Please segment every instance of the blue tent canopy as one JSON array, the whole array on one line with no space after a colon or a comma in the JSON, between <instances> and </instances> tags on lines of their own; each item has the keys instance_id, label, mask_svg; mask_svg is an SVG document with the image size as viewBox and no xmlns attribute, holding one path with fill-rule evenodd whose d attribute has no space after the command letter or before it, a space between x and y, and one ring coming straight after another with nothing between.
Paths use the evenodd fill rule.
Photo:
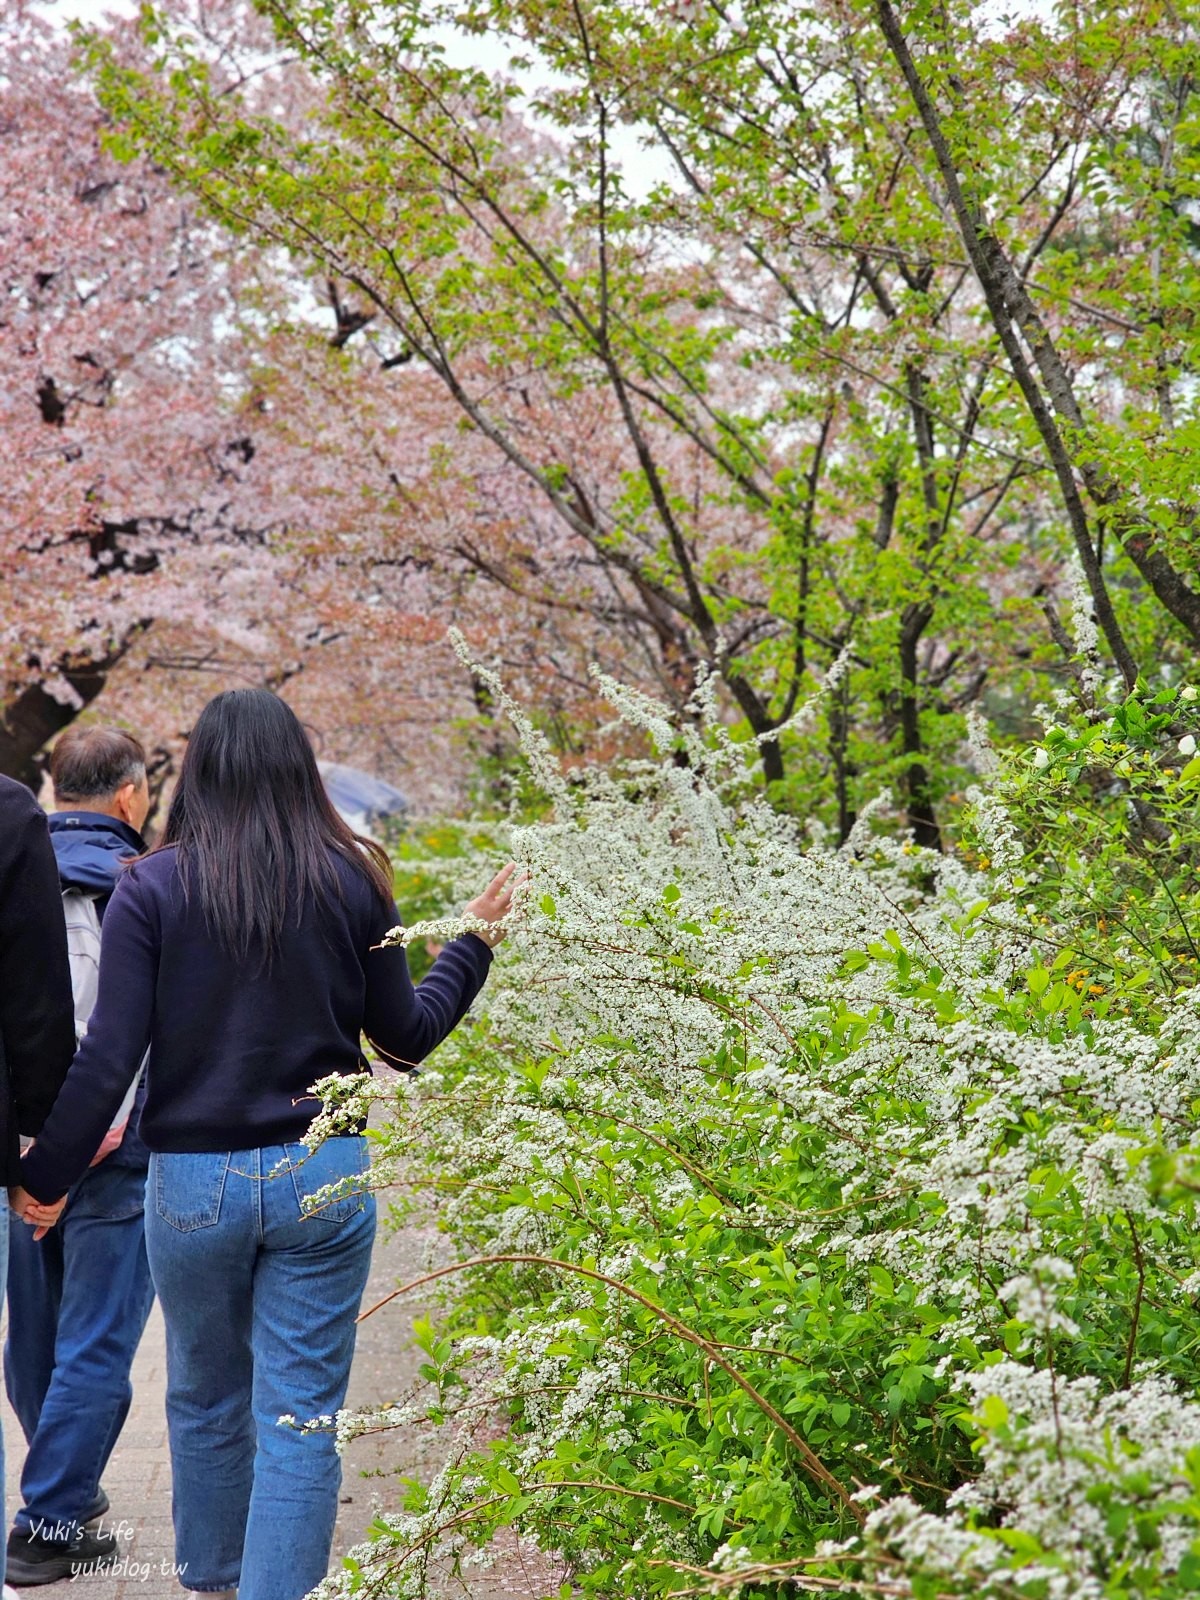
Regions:
<instances>
[{"instance_id":1,"label":"blue tent canopy","mask_svg":"<svg viewBox=\"0 0 1200 1600\"><path fill-rule=\"evenodd\" d=\"M350 825L360 831L367 826L390 818L403 817L408 811L408 802L403 792L391 784L353 767L322 761L318 765L328 794L334 805Z\"/></svg>"}]
</instances>

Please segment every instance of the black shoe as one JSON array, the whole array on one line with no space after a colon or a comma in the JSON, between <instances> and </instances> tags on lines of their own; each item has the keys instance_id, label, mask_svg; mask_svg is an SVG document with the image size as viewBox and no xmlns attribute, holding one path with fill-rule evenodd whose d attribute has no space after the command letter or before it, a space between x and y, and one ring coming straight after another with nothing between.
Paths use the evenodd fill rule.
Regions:
<instances>
[{"instance_id":1,"label":"black shoe","mask_svg":"<svg viewBox=\"0 0 1200 1600\"><path fill-rule=\"evenodd\" d=\"M56 1582L105 1565L116 1556L118 1544L116 1535L82 1530L74 1540L54 1540L15 1528L8 1537L5 1580L17 1588Z\"/></svg>"},{"instance_id":2,"label":"black shoe","mask_svg":"<svg viewBox=\"0 0 1200 1600\"><path fill-rule=\"evenodd\" d=\"M99 1487L95 1497L81 1520L86 1524L94 1522L105 1516L110 1508L109 1498L101 1486Z\"/></svg>"}]
</instances>

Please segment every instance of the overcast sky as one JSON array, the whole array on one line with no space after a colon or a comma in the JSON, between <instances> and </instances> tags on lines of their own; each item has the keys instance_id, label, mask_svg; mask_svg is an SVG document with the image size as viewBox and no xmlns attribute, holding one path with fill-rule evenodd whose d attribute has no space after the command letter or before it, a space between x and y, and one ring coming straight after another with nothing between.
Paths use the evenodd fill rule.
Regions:
<instances>
[{"instance_id":1,"label":"overcast sky","mask_svg":"<svg viewBox=\"0 0 1200 1600\"><path fill-rule=\"evenodd\" d=\"M611 147L617 163L623 171L627 194L634 199L645 196L655 183L672 182L677 175L669 156L661 149L647 151L641 147L636 129L618 127L612 130ZM496 38L467 35L456 30L438 29L438 38L446 52L446 59L457 66L481 68L490 72L503 72L509 69L509 52L504 42ZM138 0L35 0L34 9L47 17L64 23L73 20L101 23L107 15L133 15L138 7ZM556 75L543 65L541 71L536 65L525 77L524 87L531 92L551 86ZM562 137L556 130L547 129L556 137Z\"/></svg>"}]
</instances>

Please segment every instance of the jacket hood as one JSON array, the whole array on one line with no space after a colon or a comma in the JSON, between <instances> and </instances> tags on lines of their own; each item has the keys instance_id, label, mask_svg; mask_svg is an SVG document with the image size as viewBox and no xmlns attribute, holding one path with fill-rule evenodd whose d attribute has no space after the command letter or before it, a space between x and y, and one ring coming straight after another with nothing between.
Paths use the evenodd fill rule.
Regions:
<instances>
[{"instance_id":1,"label":"jacket hood","mask_svg":"<svg viewBox=\"0 0 1200 1600\"><path fill-rule=\"evenodd\" d=\"M132 827L117 819L99 813L75 811L55 813L48 818L51 840L57 861L61 887L106 896L111 895L119 876L123 862L144 852L146 847L141 837Z\"/></svg>"}]
</instances>

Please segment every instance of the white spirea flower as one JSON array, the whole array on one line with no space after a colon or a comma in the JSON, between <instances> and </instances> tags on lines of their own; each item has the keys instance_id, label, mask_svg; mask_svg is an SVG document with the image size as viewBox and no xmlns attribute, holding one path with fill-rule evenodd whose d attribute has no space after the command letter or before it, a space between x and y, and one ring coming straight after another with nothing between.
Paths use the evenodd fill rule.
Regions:
<instances>
[{"instance_id":1,"label":"white spirea flower","mask_svg":"<svg viewBox=\"0 0 1200 1600\"><path fill-rule=\"evenodd\" d=\"M934 1382L1006 1422L980 1427L981 1475L936 1512L898 1496L870 1509L863 1558L929 1576L931 1591L1012 1600L1013 1565L997 1531L1022 1529L1055 1558L1020 1575L1052 1600L1102 1600L1107 1575L1135 1559L1136 1517L1106 1519L1104 1505L1140 1502L1154 1519L1162 1571L1176 1571L1194 1532L1183 1515L1188 1451L1200 1447L1200 1403L1131 1360L1128 1388L1108 1392L1092 1377L1063 1377L1063 1354L1091 1315L1079 1238L1134 1237L1154 1274L1154 1316L1189 1315L1200 1278L1200 1244L1162 1202L1147 1149L1190 1152L1200 1091L1200 1022L1192 996L1162 997L1154 1030L1099 1009L1084 1031L1013 1026L1009 1004L1046 953L1016 885L1024 847L1001 800L983 785L969 792L990 871L920 851L876 828L885 799L866 803L844 850L745 792L746 749L707 721L715 703L703 683L682 734L666 708L599 677L624 722L660 746L666 757L565 775L535 729L519 729L551 809L547 821L503 828L503 847L533 875L524 921L498 951L481 1034L455 1033L398 1098L376 1171L428 1226L428 1267L471 1256L524 1253L582 1263L663 1306L706 1293L687 1242L700 1226L717 1238L709 1277L736 1279L740 1300L736 1346L749 1362L805 1353L800 1294L830 1270L851 1307L866 1309L885 1273L938 1319ZM506 1313L500 1330L458 1339L452 1356L461 1384L415 1383L384 1409L341 1416L339 1444L379 1426L445 1427L447 1467L432 1476L420 1512L382 1515L379 1538L355 1553L366 1581L398 1600L416 1600L427 1551L466 1556L457 1521L488 1491L472 1451L498 1420L520 1414L520 1430L504 1442L516 1478L534 1477L582 1439L631 1461L644 1446L629 1373L646 1344L627 1299L610 1287L563 1272ZM634 1558L696 1563L704 1549L648 1507ZM779 1203L800 1157L817 1143L830 1211ZM896 949L954 1002L938 1012L901 992L895 963L848 954ZM321 1128L332 1133L369 1109L369 1084L324 1085ZM708 1405L713 1377L679 1362L679 1411ZM858 1484L880 1482L894 1445L871 1450L855 1438ZM699 1470L681 1481L681 1499L722 1505L725 1488ZM467 857L449 865L457 904L482 867ZM829 1049L840 1010L853 1010L853 1037ZM728 1182L734 1141L755 1178ZM730 1412L730 1438L746 1438L745 1420Z\"/></svg>"},{"instance_id":2,"label":"white spirea flower","mask_svg":"<svg viewBox=\"0 0 1200 1600\"><path fill-rule=\"evenodd\" d=\"M1080 687L1086 696L1094 695L1100 681L1100 636L1095 614L1095 604L1078 556L1073 554L1068 563L1067 574L1071 604L1071 627L1082 663L1080 669Z\"/></svg>"}]
</instances>

